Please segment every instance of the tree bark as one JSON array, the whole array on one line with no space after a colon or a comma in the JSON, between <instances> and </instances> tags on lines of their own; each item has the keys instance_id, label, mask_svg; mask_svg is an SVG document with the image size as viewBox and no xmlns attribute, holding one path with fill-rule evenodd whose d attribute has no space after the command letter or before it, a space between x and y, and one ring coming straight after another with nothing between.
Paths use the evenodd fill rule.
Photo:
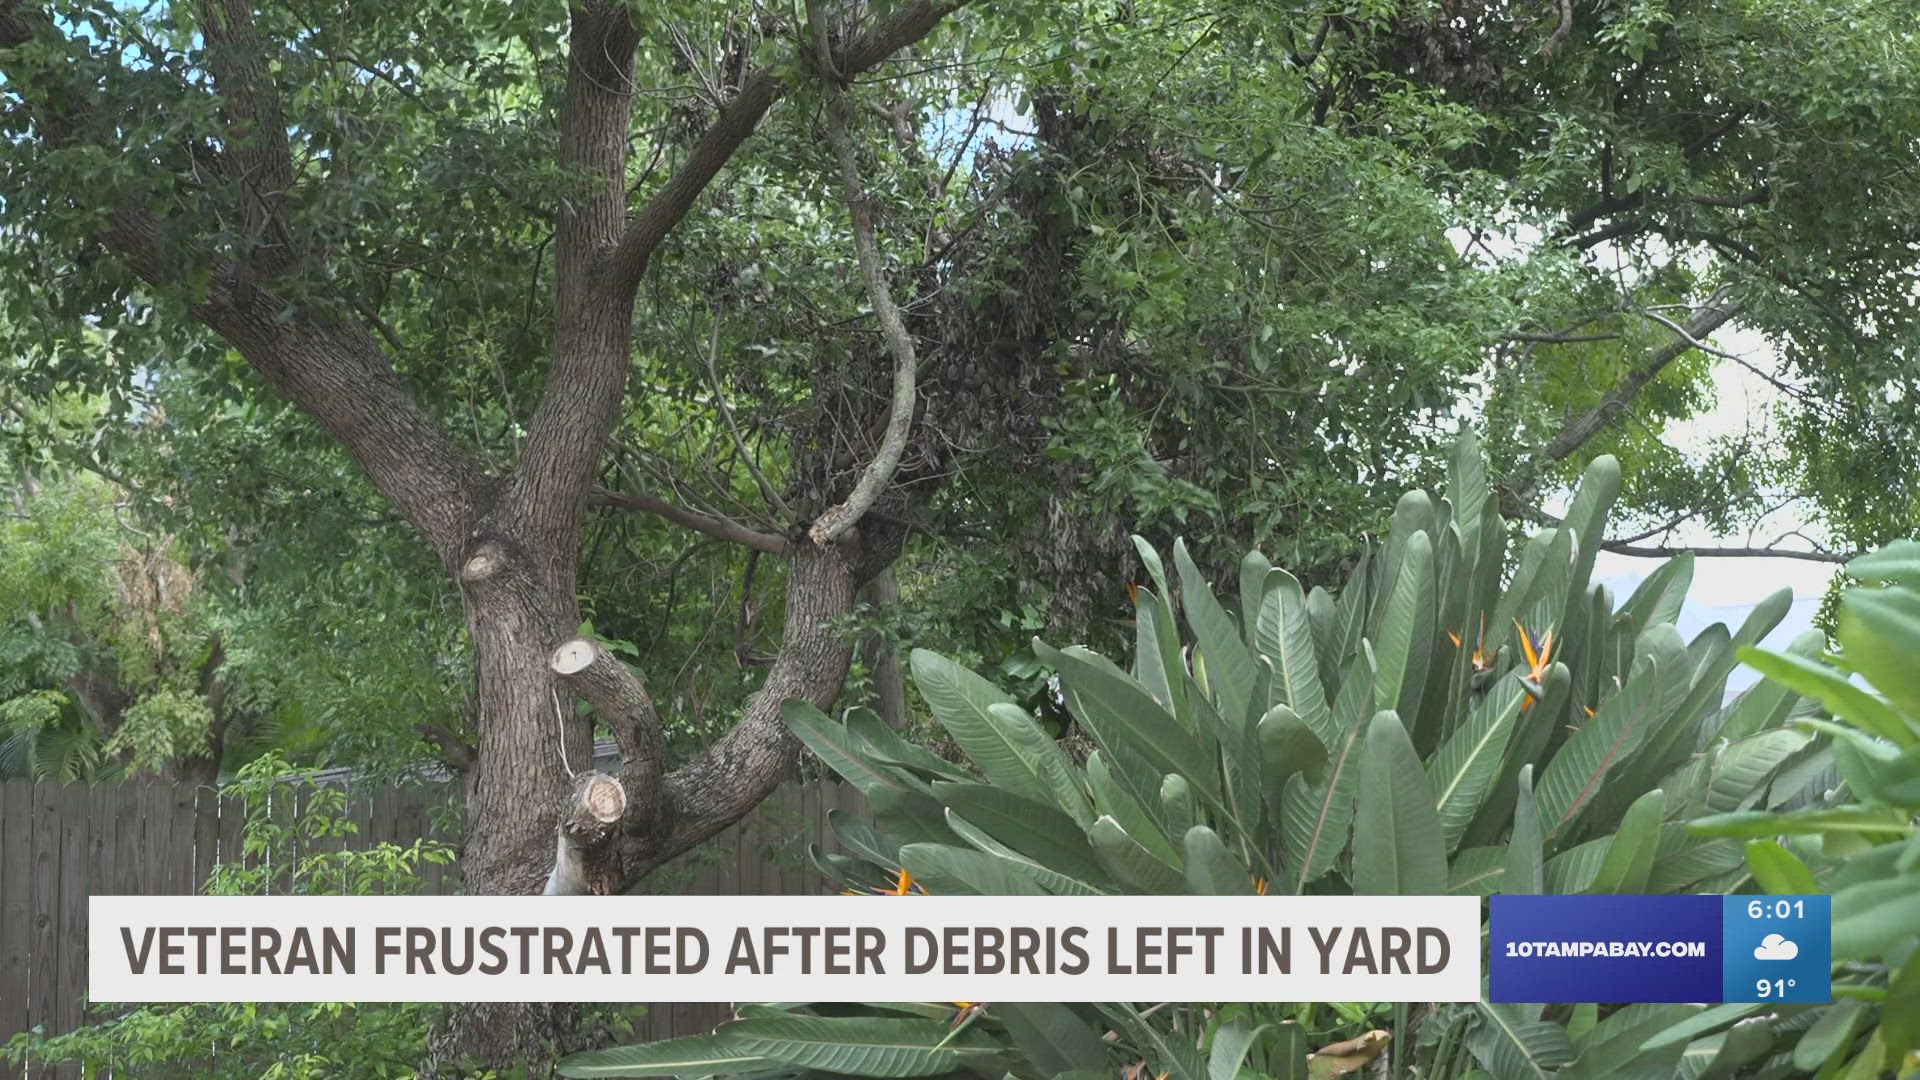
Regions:
<instances>
[{"instance_id":1,"label":"tree bark","mask_svg":"<svg viewBox=\"0 0 1920 1080\"><path fill-rule=\"evenodd\" d=\"M870 674L873 683L870 706L888 727L895 730L903 729L906 722L906 695L903 671L898 654L887 645L884 635L876 632L868 635L861 645L862 662ZM886 611L897 601L898 591L893 572L890 567L873 578L861 589L861 601L878 611Z\"/></svg>"}]
</instances>

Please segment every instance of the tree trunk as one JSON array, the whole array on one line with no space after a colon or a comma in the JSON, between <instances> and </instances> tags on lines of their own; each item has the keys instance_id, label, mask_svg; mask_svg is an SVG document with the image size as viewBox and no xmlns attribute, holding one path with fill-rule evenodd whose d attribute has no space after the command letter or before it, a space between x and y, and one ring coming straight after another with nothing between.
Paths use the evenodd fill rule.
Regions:
<instances>
[{"instance_id":1,"label":"tree trunk","mask_svg":"<svg viewBox=\"0 0 1920 1080\"><path fill-rule=\"evenodd\" d=\"M906 698L904 678L898 653L889 646L883 634L876 632L868 635L862 644L861 657L872 681L870 706L889 728L900 731L906 724ZM877 575L861 589L861 600L879 612L885 612L897 602L898 591L893 572L891 566Z\"/></svg>"}]
</instances>

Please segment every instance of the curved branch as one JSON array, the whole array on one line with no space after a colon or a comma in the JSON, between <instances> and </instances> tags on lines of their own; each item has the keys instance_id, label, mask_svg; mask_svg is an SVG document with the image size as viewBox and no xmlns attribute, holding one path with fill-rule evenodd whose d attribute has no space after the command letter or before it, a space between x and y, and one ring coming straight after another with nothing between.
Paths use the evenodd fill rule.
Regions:
<instances>
[{"instance_id":1,"label":"curved branch","mask_svg":"<svg viewBox=\"0 0 1920 1080\"><path fill-rule=\"evenodd\" d=\"M759 551L775 554L784 554L789 544L780 536L758 532L731 520L690 510L651 495L622 493L597 488L590 497L593 505L618 508L655 514L682 526L711 537Z\"/></svg>"},{"instance_id":2,"label":"curved branch","mask_svg":"<svg viewBox=\"0 0 1920 1080\"><path fill-rule=\"evenodd\" d=\"M850 130L851 117L844 88L829 78L826 83L828 140L835 156L840 185L851 219L853 241L868 297L894 361L893 392L888 424L880 446L845 501L823 512L812 525L809 536L816 545L830 544L856 526L891 481L905 450L915 409L917 361L914 344L890 291L881 254L875 239L872 214L863 187ZM818 19L816 6L816 33L822 56L826 56L824 22Z\"/></svg>"}]
</instances>

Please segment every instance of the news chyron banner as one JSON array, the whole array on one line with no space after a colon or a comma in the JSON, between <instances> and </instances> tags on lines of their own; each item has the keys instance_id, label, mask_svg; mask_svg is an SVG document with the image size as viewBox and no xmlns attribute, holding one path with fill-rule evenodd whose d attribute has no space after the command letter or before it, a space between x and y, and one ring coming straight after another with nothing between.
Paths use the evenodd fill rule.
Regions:
<instances>
[{"instance_id":1,"label":"news chyron banner","mask_svg":"<svg viewBox=\"0 0 1920 1080\"><path fill-rule=\"evenodd\" d=\"M1483 921L1477 896L1057 896L242 897L100 897L90 899L90 995L95 1002L431 1002L454 1001L655 1002L971 1000L1089 1002L1113 1000L1467 1002L1482 993Z\"/></svg>"},{"instance_id":2,"label":"news chyron banner","mask_svg":"<svg viewBox=\"0 0 1920 1080\"><path fill-rule=\"evenodd\" d=\"M1828 1002L1831 998L1831 898L1825 895L1557 896L1494 896L1489 899L1489 1000L1496 1002L1609 1003L1642 1002Z\"/></svg>"}]
</instances>

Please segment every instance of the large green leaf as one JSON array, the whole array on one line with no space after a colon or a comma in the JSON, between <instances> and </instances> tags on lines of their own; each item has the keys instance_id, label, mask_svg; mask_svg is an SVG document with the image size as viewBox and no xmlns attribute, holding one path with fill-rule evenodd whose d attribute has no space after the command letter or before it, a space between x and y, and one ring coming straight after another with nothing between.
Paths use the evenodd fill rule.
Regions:
<instances>
[{"instance_id":1,"label":"large green leaf","mask_svg":"<svg viewBox=\"0 0 1920 1080\"><path fill-rule=\"evenodd\" d=\"M1509 891L1502 886L1506 874L1509 851L1505 846L1485 846L1461 849L1454 857L1449 867L1449 877L1446 892L1453 895L1485 895Z\"/></svg>"},{"instance_id":2,"label":"large green leaf","mask_svg":"<svg viewBox=\"0 0 1920 1080\"><path fill-rule=\"evenodd\" d=\"M962 768L903 738L870 709L857 707L845 711L845 725L849 733L864 745L870 756L915 770L937 778L957 780L969 780L974 778Z\"/></svg>"},{"instance_id":3,"label":"large green leaf","mask_svg":"<svg viewBox=\"0 0 1920 1080\"><path fill-rule=\"evenodd\" d=\"M1907 718L1920 718L1920 665L1913 661L1920 653L1920 593L1904 587L1875 589L1857 588L1849 590L1843 596L1835 635L1848 665L1861 674Z\"/></svg>"},{"instance_id":4,"label":"large green leaf","mask_svg":"<svg viewBox=\"0 0 1920 1080\"><path fill-rule=\"evenodd\" d=\"M1754 669L1808 697L1818 700L1834 715L1855 724L1863 730L1903 746L1914 745L1920 738L1908 723L1882 700L1852 683L1832 668L1803 657L1747 647L1740 650L1740 658Z\"/></svg>"},{"instance_id":5,"label":"large green leaf","mask_svg":"<svg viewBox=\"0 0 1920 1080\"><path fill-rule=\"evenodd\" d=\"M1528 696L1516 676L1500 679L1475 707L1467 722L1445 741L1426 768L1435 796L1439 821L1448 851L1454 849L1482 804L1503 760L1513 731L1513 724Z\"/></svg>"},{"instance_id":6,"label":"large green leaf","mask_svg":"<svg viewBox=\"0 0 1920 1080\"><path fill-rule=\"evenodd\" d=\"M1066 874L1099 884L1105 881L1099 863L1081 827L1062 812L992 786L941 782L933 785L935 796L959 816L1027 859Z\"/></svg>"},{"instance_id":7,"label":"large green leaf","mask_svg":"<svg viewBox=\"0 0 1920 1080\"><path fill-rule=\"evenodd\" d=\"M1067 875L1033 861L1028 857L1000 842L948 809L947 814L948 825L959 838L978 852L1019 864L1005 869L1034 881L1046 892L1057 895L1096 895L1109 891L1110 879L1103 868L1098 875L1101 886L1084 879Z\"/></svg>"},{"instance_id":8,"label":"large green leaf","mask_svg":"<svg viewBox=\"0 0 1920 1080\"><path fill-rule=\"evenodd\" d=\"M1305 775L1309 782L1316 782L1323 776L1327 758L1327 750L1313 730L1286 704L1273 706L1257 725L1264 781L1277 787L1283 786L1287 778L1297 772Z\"/></svg>"},{"instance_id":9,"label":"large green leaf","mask_svg":"<svg viewBox=\"0 0 1920 1080\"><path fill-rule=\"evenodd\" d=\"M1047 893L1036 876L1014 860L981 851L938 844L919 843L902 846L899 857L903 866L930 894L995 896L1010 895L1043 895Z\"/></svg>"},{"instance_id":10,"label":"large green leaf","mask_svg":"<svg viewBox=\"0 0 1920 1080\"><path fill-rule=\"evenodd\" d=\"M1576 489L1563 524L1574 540L1574 560L1568 581L1568 603L1585 595L1589 578L1603 539L1608 515L1622 488L1622 471L1619 462L1611 455L1602 454L1593 459L1586 468Z\"/></svg>"},{"instance_id":11,"label":"large green leaf","mask_svg":"<svg viewBox=\"0 0 1920 1080\"><path fill-rule=\"evenodd\" d=\"M1433 791L1404 725L1392 710L1377 711L1368 726L1365 753L1359 767L1364 798L1359 799L1354 822L1353 878L1356 893L1371 895L1435 895L1447 891L1446 844L1436 815Z\"/></svg>"},{"instance_id":12,"label":"large green leaf","mask_svg":"<svg viewBox=\"0 0 1920 1080\"><path fill-rule=\"evenodd\" d=\"M1638 636L1651 626L1675 622L1691 585L1695 562L1695 556L1689 551L1668 561L1643 580L1621 609L1618 618L1630 638Z\"/></svg>"},{"instance_id":13,"label":"large green leaf","mask_svg":"<svg viewBox=\"0 0 1920 1080\"><path fill-rule=\"evenodd\" d=\"M1513 826L1501 891L1513 894L1537 895L1544 891L1543 852L1544 839L1536 800L1532 787L1532 764L1521 767L1517 782L1517 791Z\"/></svg>"},{"instance_id":14,"label":"large green leaf","mask_svg":"<svg viewBox=\"0 0 1920 1080\"><path fill-rule=\"evenodd\" d=\"M1900 539L1892 542L1880 549L1853 559L1845 567L1846 576L1864 582L1897 584L1920 590L1920 542L1912 539Z\"/></svg>"},{"instance_id":15,"label":"large green leaf","mask_svg":"<svg viewBox=\"0 0 1920 1080\"><path fill-rule=\"evenodd\" d=\"M1831 937L1834 959L1874 959L1886 956L1895 944L1920 934L1920 871L1885 880L1865 882L1842 889L1833 895Z\"/></svg>"},{"instance_id":16,"label":"large green leaf","mask_svg":"<svg viewBox=\"0 0 1920 1080\"><path fill-rule=\"evenodd\" d=\"M1667 674L1652 662L1603 704L1595 716L1588 719L1554 756L1542 774L1536 790L1544 836L1550 844L1569 829L1580 812L1598 794L1607 775L1637 749L1651 726Z\"/></svg>"},{"instance_id":17,"label":"large green leaf","mask_svg":"<svg viewBox=\"0 0 1920 1080\"><path fill-rule=\"evenodd\" d=\"M1111 773L1102 755L1097 750L1088 756L1086 773L1094 796L1097 814L1113 817L1123 829L1171 867L1179 865L1179 858L1172 841L1155 817L1135 795Z\"/></svg>"},{"instance_id":18,"label":"large green leaf","mask_svg":"<svg viewBox=\"0 0 1920 1080\"><path fill-rule=\"evenodd\" d=\"M1176 540L1174 547L1175 562L1182 584L1181 600L1190 627L1204 659L1214 699L1221 714L1237 724L1245 722L1252 708L1255 668L1238 626L1218 601L1204 576L1192 559L1183 540ZM1265 703L1261 703L1258 712L1265 712Z\"/></svg>"},{"instance_id":19,"label":"large green leaf","mask_svg":"<svg viewBox=\"0 0 1920 1080\"><path fill-rule=\"evenodd\" d=\"M1802 700L1802 696L1781 682L1763 678L1747 689L1722 709L1718 726L1713 735L1717 739L1736 740L1779 726ZM1825 645L1825 633L1812 628L1795 637L1784 651L1789 655L1809 657L1820 655ZM1741 658L1741 650L1736 648L1736 657Z\"/></svg>"},{"instance_id":20,"label":"large green leaf","mask_svg":"<svg viewBox=\"0 0 1920 1080\"><path fill-rule=\"evenodd\" d=\"M1684 1044L1673 1044L1650 1048L1644 1046L1647 1039L1700 1012L1698 1005L1638 1003L1625 1005L1601 1020L1579 1043L1577 1057L1557 1073L1558 1080L1603 1080L1614 1077L1669 1077L1685 1048Z\"/></svg>"},{"instance_id":21,"label":"large green leaf","mask_svg":"<svg viewBox=\"0 0 1920 1080\"><path fill-rule=\"evenodd\" d=\"M1095 850L1104 864L1118 880L1128 883L1141 893L1165 896L1180 895L1186 892L1186 883L1181 871L1163 861L1144 847L1111 817L1103 816L1096 820L1089 834Z\"/></svg>"},{"instance_id":22,"label":"large green leaf","mask_svg":"<svg viewBox=\"0 0 1920 1080\"><path fill-rule=\"evenodd\" d=\"M1057 799L1050 779L1042 775L1035 757L1036 740L1013 737L1009 732L1023 720L1031 727L1034 722L1018 711L995 714L988 707L997 704L1012 707L1014 702L988 680L938 654L924 649L914 649L909 660L916 685L934 715L990 783L1040 802L1052 803ZM1035 731L1048 746L1052 743L1034 726Z\"/></svg>"},{"instance_id":23,"label":"large green leaf","mask_svg":"<svg viewBox=\"0 0 1920 1080\"><path fill-rule=\"evenodd\" d=\"M949 1025L936 1020L869 1017L787 1017L738 1020L721 1025L713 1036L725 1047L796 1066L846 1075L895 1078L939 1075L970 1065L984 1065L1001 1051L999 1044L973 1030L955 1034Z\"/></svg>"},{"instance_id":24,"label":"large green leaf","mask_svg":"<svg viewBox=\"0 0 1920 1080\"><path fill-rule=\"evenodd\" d=\"M1189 890L1196 895L1252 895L1254 891L1251 874L1229 852L1218 834L1204 825L1196 825L1186 832L1184 839L1185 873Z\"/></svg>"},{"instance_id":25,"label":"large green leaf","mask_svg":"<svg viewBox=\"0 0 1920 1080\"><path fill-rule=\"evenodd\" d=\"M1268 573L1265 592L1255 621L1256 650L1274 664L1274 692L1284 696L1284 701L1326 745L1333 741L1331 710L1321 676L1306 605L1298 581L1284 570L1276 569Z\"/></svg>"},{"instance_id":26,"label":"large green leaf","mask_svg":"<svg viewBox=\"0 0 1920 1080\"><path fill-rule=\"evenodd\" d=\"M1222 803L1218 765L1190 732L1178 723L1144 688L1109 663L1081 647L1056 650L1035 639L1034 650L1058 672L1076 718L1113 754L1132 753L1162 772L1177 773L1187 778L1197 793L1217 807Z\"/></svg>"},{"instance_id":27,"label":"large green leaf","mask_svg":"<svg viewBox=\"0 0 1920 1080\"><path fill-rule=\"evenodd\" d=\"M1446 497L1454 508L1454 519L1461 532L1464 549L1471 551L1477 548L1480 529L1491 492L1484 459L1477 437L1470 425L1463 424L1450 458Z\"/></svg>"},{"instance_id":28,"label":"large green leaf","mask_svg":"<svg viewBox=\"0 0 1920 1080\"><path fill-rule=\"evenodd\" d=\"M1477 1060L1497 1080L1547 1080L1576 1056L1575 1049L1565 1031L1559 1024L1539 1019L1537 1006L1476 1003L1472 1007L1477 1014L1477 1021L1467 1038L1467 1046Z\"/></svg>"},{"instance_id":29,"label":"large green leaf","mask_svg":"<svg viewBox=\"0 0 1920 1080\"><path fill-rule=\"evenodd\" d=\"M1659 788L1645 793L1632 803L1613 836L1608 840L1606 854L1586 892L1606 894L1636 894L1644 891L1660 844L1664 794Z\"/></svg>"},{"instance_id":30,"label":"large green leaf","mask_svg":"<svg viewBox=\"0 0 1920 1080\"><path fill-rule=\"evenodd\" d=\"M1041 1003L994 1003L992 1015L1006 1026L1009 1035L1023 1056L1045 1075L1056 1076L1078 1070L1104 1070L1109 1056L1108 1047L1096 1030L1065 1004Z\"/></svg>"},{"instance_id":31,"label":"large green leaf","mask_svg":"<svg viewBox=\"0 0 1920 1080\"><path fill-rule=\"evenodd\" d=\"M1755 839L1747 842L1744 853L1754 879L1767 893L1777 895L1811 895L1821 891L1819 884L1805 864L1773 839Z\"/></svg>"},{"instance_id":32,"label":"large green leaf","mask_svg":"<svg viewBox=\"0 0 1920 1080\"><path fill-rule=\"evenodd\" d=\"M803 744L825 763L870 799L882 794L909 791L910 787L897 773L874 762L860 751L844 727L832 720L811 704L799 699L786 699L781 704L781 717Z\"/></svg>"},{"instance_id":33,"label":"large green leaf","mask_svg":"<svg viewBox=\"0 0 1920 1080\"><path fill-rule=\"evenodd\" d=\"M568 1078L663 1077L729 1075L763 1070L783 1064L780 1060L744 1051L712 1035L694 1035L647 1044L581 1052L570 1055L558 1063L559 1074Z\"/></svg>"},{"instance_id":34,"label":"large green leaf","mask_svg":"<svg viewBox=\"0 0 1920 1080\"><path fill-rule=\"evenodd\" d=\"M1186 684L1182 678L1181 646L1171 600L1168 579L1159 555L1144 538L1134 534L1131 539L1155 587L1151 595L1142 590L1143 603L1152 603L1154 608L1153 623L1157 630L1156 643L1160 653L1160 666L1168 682L1166 689L1172 698L1166 705L1175 717L1186 716Z\"/></svg>"},{"instance_id":35,"label":"large green leaf","mask_svg":"<svg viewBox=\"0 0 1920 1080\"><path fill-rule=\"evenodd\" d=\"M1358 718L1371 701L1373 675L1370 652L1363 643L1361 655L1355 659L1338 701L1339 711L1333 721L1334 741L1328 745L1328 760L1322 780L1312 783L1299 773L1289 779L1282 795L1281 826L1291 892L1299 893L1305 885L1327 872L1347 842L1353 814L1354 794L1358 781L1358 758L1366 727Z\"/></svg>"},{"instance_id":36,"label":"large green leaf","mask_svg":"<svg viewBox=\"0 0 1920 1080\"><path fill-rule=\"evenodd\" d=\"M1417 532L1408 537L1400 562L1398 575L1381 616L1375 651L1376 660L1375 703L1379 708L1396 710L1409 717L1417 715L1419 687L1424 683L1429 653L1435 632L1433 625L1434 568L1432 542L1425 532Z\"/></svg>"}]
</instances>

